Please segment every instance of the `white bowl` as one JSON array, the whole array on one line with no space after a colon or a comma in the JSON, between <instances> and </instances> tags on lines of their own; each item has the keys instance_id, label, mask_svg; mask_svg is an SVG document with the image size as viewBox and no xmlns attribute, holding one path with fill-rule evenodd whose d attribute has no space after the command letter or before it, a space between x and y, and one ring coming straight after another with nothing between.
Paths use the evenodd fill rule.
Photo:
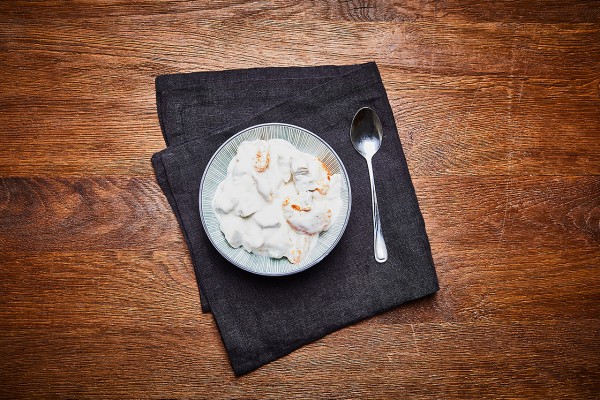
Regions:
<instances>
[{"instance_id":1,"label":"white bowl","mask_svg":"<svg viewBox=\"0 0 600 400\"><path fill-rule=\"evenodd\" d=\"M340 158L325 141L313 133L303 128L287 124L275 123L270 123L250 127L234 135L222 144L209 161L202 178L200 186L199 205L202 224L211 242L223 257L239 268L255 274L270 276L280 276L294 274L312 267L329 254L341 238L348 222L351 208L351 188L346 170ZM224 180L227 174L227 167L236 154L239 146L243 141L250 141L259 139L268 140L275 138L280 138L288 141L301 151L313 154L321 160L332 174L339 173L342 178L341 197L342 203L340 211L327 231L321 233L316 245L304 260L297 264L290 263L286 258L278 259L253 254L246 251L242 248L234 248L229 245L222 232L212 206L214 194L220 182Z\"/></svg>"}]
</instances>

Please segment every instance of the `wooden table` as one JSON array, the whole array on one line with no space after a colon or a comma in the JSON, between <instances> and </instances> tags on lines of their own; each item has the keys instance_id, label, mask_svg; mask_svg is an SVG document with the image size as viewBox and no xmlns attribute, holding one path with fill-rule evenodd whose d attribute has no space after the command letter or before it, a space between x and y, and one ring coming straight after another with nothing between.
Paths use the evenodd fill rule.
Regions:
<instances>
[{"instance_id":1,"label":"wooden table","mask_svg":"<svg viewBox=\"0 0 600 400\"><path fill-rule=\"evenodd\" d=\"M46 1L0 1L0 397L106 397L437 398L597 397L600 384L600 3L583 1L490 2L474 0L342 1L211 2L119 0ZM359 63L372 60L378 63L394 112L428 231L441 286L439 293L341 330L239 379L234 377L212 316L201 312L191 262L176 220L154 178L149 157L164 146L156 114L154 76L167 73L252 67Z\"/></svg>"}]
</instances>

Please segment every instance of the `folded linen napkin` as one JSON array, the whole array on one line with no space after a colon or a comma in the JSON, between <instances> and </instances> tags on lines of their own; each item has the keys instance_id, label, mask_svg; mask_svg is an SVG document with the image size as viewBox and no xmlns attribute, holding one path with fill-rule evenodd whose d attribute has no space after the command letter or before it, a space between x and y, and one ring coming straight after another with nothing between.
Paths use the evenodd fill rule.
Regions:
<instances>
[{"instance_id":1,"label":"folded linen napkin","mask_svg":"<svg viewBox=\"0 0 600 400\"><path fill-rule=\"evenodd\" d=\"M361 65L254 69L169 75L156 77L158 115L167 148L155 154L152 161L158 181L176 215L191 254L200 291L203 311L213 313L235 374L240 375L251 371L331 332L409 301L436 292L439 288L427 236L387 96L375 62ZM244 271L227 262L212 245L202 227L198 204L200 180L209 159L224 141L244 128L267 122L288 123L306 128L323 138L339 155L347 169L352 189L352 210L347 228L340 242L324 260L304 272L284 277L264 277ZM389 255L388 261L382 264L376 262L373 256L371 202L368 172L365 161L353 148L349 138L349 128L355 112L365 105L374 108L381 119L384 135L381 148L373 159L381 220Z\"/></svg>"}]
</instances>

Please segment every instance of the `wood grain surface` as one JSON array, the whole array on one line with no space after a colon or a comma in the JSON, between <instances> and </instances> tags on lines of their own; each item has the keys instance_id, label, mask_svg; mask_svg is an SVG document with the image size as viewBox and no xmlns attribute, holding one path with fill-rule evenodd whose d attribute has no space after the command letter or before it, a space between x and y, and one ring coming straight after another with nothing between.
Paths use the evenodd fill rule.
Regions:
<instances>
[{"instance_id":1,"label":"wood grain surface","mask_svg":"<svg viewBox=\"0 0 600 400\"><path fill-rule=\"evenodd\" d=\"M477 0L218 1L82 0L71 1L0 1L0 397L7 398L444 398L598 398L600 383L600 5L599 1L527 1L493 2ZM156 114L154 76L168 73L252 67L359 63L376 60L386 86L428 231L441 288L438 293L341 330L245 376L234 378L212 315L201 313L192 264L176 221L153 176L149 157L164 146Z\"/></svg>"}]
</instances>

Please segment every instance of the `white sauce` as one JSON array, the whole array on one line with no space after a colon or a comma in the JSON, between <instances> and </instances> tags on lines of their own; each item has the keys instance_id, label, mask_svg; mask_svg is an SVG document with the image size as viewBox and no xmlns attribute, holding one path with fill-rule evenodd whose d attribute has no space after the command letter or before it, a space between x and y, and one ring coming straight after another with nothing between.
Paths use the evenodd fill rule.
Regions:
<instances>
[{"instance_id":1,"label":"white sauce","mask_svg":"<svg viewBox=\"0 0 600 400\"><path fill-rule=\"evenodd\" d=\"M220 224L220 228L229 244L235 248L242 247L248 252L275 258L285 257L293 264L301 262L316 244L320 233L327 230L339 212L341 201L341 178L339 174L330 175L324 164L313 155L299 151L290 143L281 139L272 139L268 141L261 140L241 142L237 153L228 166L227 177L218 185L213 202L213 207Z\"/></svg>"}]
</instances>

